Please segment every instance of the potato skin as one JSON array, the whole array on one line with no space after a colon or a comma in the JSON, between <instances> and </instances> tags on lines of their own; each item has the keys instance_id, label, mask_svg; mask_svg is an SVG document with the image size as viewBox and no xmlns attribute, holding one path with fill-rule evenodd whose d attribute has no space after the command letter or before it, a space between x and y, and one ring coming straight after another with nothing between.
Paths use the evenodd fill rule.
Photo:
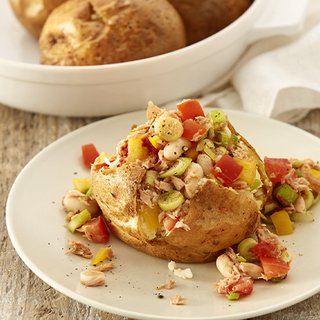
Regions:
<instances>
[{"instance_id":1,"label":"potato skin","mask_svg":"<svg viewBox=\"0 0 320 320\"><path fill-rule=\"evenodd\" d=\"M174 6L181 16L185 24L187 35L187 43L190 44L194 43L208 37L226 27L241 15L248 9L252 2L252 0L178 0L169 0L172 5Z\"/></svg>"},{"instance_id":2,"label":"potato skin","mask_svg":"<svg viewBox=\"0 0 320 320\"><path fill-rule=\"evenodd\" d=\"M152 240L147 240L137 229L137 191L146 171L138 163L130 163L107 171L92 171L93 182L92 186L94 196L102 210L108 225L113 234L123 241L135 248L148 254L169 260L173 260L178 262L193 263L207 262L215 259L219 251L239 242L254 233L259 221L259 212L255 201L243 194L238 193L231 189L218 185L211 180L207 180L199 189L195 196L191 199L187 214L184 218L184 222L191 228L188 232L181 228L173 230L167 237L159 236Z\"/></svg>"},{"instance_id":3,"label":"potato skin","mask_svg":"<svg viewBox=\"0 0 320 320\"><path fill-rule=\"evenodd\" d=\"M169 52L184 47L186 43L184 26L180 16L167 0L69 0L52 12L46 22L42 31L39 43L41 54L41 63L55 65L93 65L123 62L145 58Z\"/></svg>"},{"instance_id":4,"label":"potato skin","mask_svg":"<svg viewBox=\"0 0 320 320\"><path fill-rule=\"evenodd\" d=\"M52 11L61 4L67 0L41 0L43 1L35 0L10 0L11 6L17 18L26 29L37 38L38 38L45 22Z\"/></svg>"}]
</instances>

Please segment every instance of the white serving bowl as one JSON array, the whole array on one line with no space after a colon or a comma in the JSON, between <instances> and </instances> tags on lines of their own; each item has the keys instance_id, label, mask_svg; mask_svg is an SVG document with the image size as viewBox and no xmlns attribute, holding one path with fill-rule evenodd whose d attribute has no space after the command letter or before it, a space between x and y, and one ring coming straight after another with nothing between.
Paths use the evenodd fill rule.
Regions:
<instances>
[{"instance_id":1,"label":"white serving bowl","mask_svg":"<svg viewBox=\"0 0 320 320\"><path fill-rule=\"evenodd\" d=\"M217 82L236 62L246 49L252 42L268 36L284 34L291 34L298 31L303 23L307 0L256 0L246 12L234 22L216 34L190 46L165 54L150 58L129 62L108 65L73 67L48 66L38 64L39 56L37 41L27 34L15 18L10 8L7 0L0 2L0 102L6 105L20 109L33 112L65 116L105 116L145 108L147 100L152 100L158 104L162 104L171 100L196 96L204 88Z\"/></svg>"}]
</instances>

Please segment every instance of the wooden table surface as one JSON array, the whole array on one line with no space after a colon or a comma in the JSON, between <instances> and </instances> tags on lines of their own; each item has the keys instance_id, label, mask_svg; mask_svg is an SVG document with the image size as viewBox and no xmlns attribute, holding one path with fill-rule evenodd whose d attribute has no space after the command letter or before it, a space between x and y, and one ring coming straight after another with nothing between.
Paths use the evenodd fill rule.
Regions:
<instances>
[{"instance_id":1,"label":"wooden table surface","mask_svg":"<svg viewBox=\"0 0 320 320\"><path fill-rule=\"evenodd\" d=\"M43 319L48 320L64 319L91 320L101 319L106 320L124 320L128 318L107 313L74 301L53 289L41 280L27 268L15 251L8 236L5 223L5 207L8 193L17 175L30 159L46 146L60 137L75 129L97 120L90 118L71 118L48 116L24 112L0 105L0 205L1 209L0 230L0 319L23 320ZM256 320L287 319L298 319L311 320L320 319L320 293L302 302L283 310L267 315L255 318ZM320 137L320 110L315 110L295 125Z\"/></svg>"}]
</instances>

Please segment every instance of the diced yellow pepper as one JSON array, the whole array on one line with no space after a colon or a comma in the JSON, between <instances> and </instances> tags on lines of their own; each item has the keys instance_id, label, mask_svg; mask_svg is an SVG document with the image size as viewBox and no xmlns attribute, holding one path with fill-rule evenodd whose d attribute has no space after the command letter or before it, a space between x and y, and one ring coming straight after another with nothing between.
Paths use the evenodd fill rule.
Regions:
<instances>
[{"instance_id":1,"label":"diced yellow pepper","mask_svg":"<svg viewBox=\"0 0 320 320\"><path fill-rule=\"evenodd\" d=\"M89 178L75 178L72 180L73 186L74 188L84 194L86 194L90 188L91 184L91 179Z\"/></svg>"},{"instance_id":2,"label":"diced yellow pepper","mask_svg":"<svg viewBox=\"0 0 320 320\"><path fill-rule=\"evenodd\" d=\"M153 147L159 150L159 149L163 148L163 145L160 143L158 142L161 142L161 138L160 140L159 136L155 135L147 138L149 139L149 140Z\"/></svg>"},{"instance_id":3,"label":"diced yellow pepper","mask_svg":"<svg viewBox=\"0 0 320 320\"><path fill-rule=\"evenodd\" d=\"M127 162L133 162L137 160L143 160L147 158L149 153L148 148L143 146L143 142L142 138L138 137L133 137L135 138L129 138L128 141L128 153Z\"/></svg>"},{"instance_id":4,"label":"diced yellow pepper","mask_svg":"<svg viewBox=\"0 0 320 320\"><path fill-rule=\"evenodd\" d=\"M249 184L247 185L251 185L254 183L256 176L256 163L253 161L248 161L243 159L235 158L234 159L238 164L242 166L243 169L242 170L238 179L246 181Z\"/></svg>"},{"instance_id":5,"label":"diced yellow pepper","mask_svg":"<svg viewBox=\"0 0 320 320\"><path fill-rule=\"evenodd\" d=\"M111 259L113 255L113 251L112 251L111 247L102 247L104 248L100 248L93 258L90 263L91 266L96 266L102 263L104 260L109 259L109 260Z\"/></svg>"},{"instance_id":6,"label":"diced yellow pepper","mask_svg":"<svg viewBox=\"0 0 320 320\"><path fill-rule=\"evenodd\" d=\"M192 148L188 149L185 153L185 156L192 159L194 161L196 161L198 154L198 150L197 152L196 148Z\"/></svg>"},{"instance_id":7,"label":"diced yellow pepper","mask_svg":"<svg viewBox=\"0 0 320 320\"><path fill-rule=\"evenodd\" d=\"M275 227L277 235L285 235L292 234L294 229L293 224L290 219L289 215L286 210L281 210L274 213L270 216L273 223Z\"/></svg>"},{"instance_id":8,"label":"diced yellow pepper","mask_svg":"<svg viewBox=\"0 0 320 320\"><path fill-rule=\"evenodd\" d=\"M310 171L309 171L312 176L316 179L320 181L320 170L314 169L310 169Z\"/></svg>"},{"instance_id":9,"label":"diced yellow pepper","mask_svg":"<svg viewBox=\"0 0 320 320\"><path fill-rule=\"evenodd\" d=\"M149 240L155 239L157 231L160 225L159 223L158 216L160 212L160 210L158 206L150 207L144 204L138 209L138 228L139 232L143 234Z\"/></svg>"}]
</instances>

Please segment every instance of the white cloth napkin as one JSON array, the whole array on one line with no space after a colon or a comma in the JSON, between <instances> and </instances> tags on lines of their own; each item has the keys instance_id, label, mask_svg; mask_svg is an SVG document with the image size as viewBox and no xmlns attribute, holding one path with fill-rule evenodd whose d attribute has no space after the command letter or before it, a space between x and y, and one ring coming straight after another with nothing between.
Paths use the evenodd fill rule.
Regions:
<instances>
[{"instance_id":1,"label":"white cloth napkin","mask_svg":"<svg viewBox=\"0 0 320 320\"><path fill-rule=\"evenodd\" d=\"M261 40L252 45L229 75L230 83L221 90L206 91L201 98L202 106L211 107L241 109L245 111L279 119L288 122L295 122L302 118L311 110L315 108L320 108L320 0L312 0L310 4L304 29L300 34L290 38L286 37L277 37Z\"/></svg>"}]
</instances>

